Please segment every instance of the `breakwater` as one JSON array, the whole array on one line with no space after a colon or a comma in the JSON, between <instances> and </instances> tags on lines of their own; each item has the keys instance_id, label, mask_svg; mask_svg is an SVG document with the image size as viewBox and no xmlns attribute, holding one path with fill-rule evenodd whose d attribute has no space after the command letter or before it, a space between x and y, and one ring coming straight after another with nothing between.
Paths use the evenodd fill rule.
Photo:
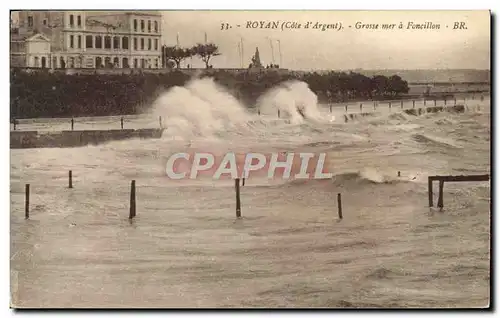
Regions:
<instances>
[{"instance_id":1,"label":"breakwater","mask_svg":"<svg viewBox=\"0 0 500 318\"><path fill-rule=\"evenodd\" d=\"M402 111L408 115L418 116L427 113L434 113L441 112L445 111L453 113L461 113L465 112L465 105L455 105L453 106L438 106L426 107L406 109ZM375 112L362 112L360 113L353 113L344 115L344 121L346 122L357 119L357 118L369 116L374 116L378 114Z\"/></svg>"},{"instance_id":2,"label":"breakwater","mask_svg":"<svg viewBox=\"0 0 500 318\"><path fill-rule=\"evenodd\" d=\"M90 145L96 145L112 141L139 138L144 139L157 138L161 138L164 129L119 129L115 130L83 130L47 132L35 131L11 131L10 136L10 149L35 148L61 148L80 147Z\"/></svg>"}]
</instances>

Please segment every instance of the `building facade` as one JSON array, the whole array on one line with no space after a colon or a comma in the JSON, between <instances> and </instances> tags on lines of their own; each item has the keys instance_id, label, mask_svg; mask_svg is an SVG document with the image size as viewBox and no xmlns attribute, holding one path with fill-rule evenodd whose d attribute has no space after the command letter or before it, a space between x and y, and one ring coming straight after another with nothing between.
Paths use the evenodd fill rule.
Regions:
<instances>
[{"instance_id":1,"label":"building facade","mask_svg":"<svg viewBox=\"0 0 500 318\"><path fill-rule=\"evenodd\" d=\"M161 68L161 40L162 34L161 21L162 17L160 12L156 11L18 11L17 24L11 31L11 65L21 67L70 68Z\"/></svg>"}]
</instances>

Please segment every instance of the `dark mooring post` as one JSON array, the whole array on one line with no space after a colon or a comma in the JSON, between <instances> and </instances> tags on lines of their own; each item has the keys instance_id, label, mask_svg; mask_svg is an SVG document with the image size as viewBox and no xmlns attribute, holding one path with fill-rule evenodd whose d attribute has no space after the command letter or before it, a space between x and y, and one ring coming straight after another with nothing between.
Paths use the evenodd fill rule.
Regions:
<instances>
[{"instance_id":1,"label":"dark mooring post","mask_svg":"<svg viewBox=\"0 0 500 318\"><path fill-rule=\"evenodd\" d=\"M429 207L433 207L433 185L432 183L433 181L430 176L428 179L428 193Z\"/></svg>"},{"instance_id":2,"label":"dark mooring post","mask_svg":"<svg viewBox=\"0 0 500 318\"><path fill-rule=\"evenodd\" d=\"M120 120L121 122L121 129L123 129L124 124L124 120L122 116Z\"/></svg>"},{"instance_id":3,"label":"dark mooring post","mask_svg":"<svg viewBox=\"0 0 500 318\"><path fill-rule=\"evenodd\" d=\"M73 188L72 181L72 170L69 170L69 178L68 182L69 182L68 186L69 188Z\"/></svg>"},{"instance_id":4,"label":"dark mooring post","mask_svg":"<svg viewBox=\"0 0 500 318\"><path fill-rule=\"evenodd\" d=\"M164 128L162 126L162 118L163 117L159 116L159 122L160 128Z\"/></svg>"},{"instance_id":5,"label":"dark mooring post","mask_svg":"<svg viewBox=\"0 0 500 318\"><path fill-rule=\"evenodd\" d=\"M338 209L338 213L339 219L342 219L343 218L342 211L341 194L342 193L338 193L337 197Z\"/></svg>"},{"instance_id":6,"label":"dark mooring post","mask_svg":"<svg viewBox=\"0 0 500 318\"><path fill-rule=\"evenodd\" d=\"M360 112L362 112L363 105L364 104L360 103Z\"/></svg>"},{"instance_id":7,"label":"dark mooring post","mask_svg":"<svg viewBox=\"0 0 500 318\"><path fill-rule=\"evenodd\" d=\"M454 105L456 105L457 100L455 96L454 101Z\"/></svg>"},{"instance_id":8,"label":"dark mooring post","mask_svg":"<svg viewBox=\"0 0 500 318\"><path fill-rule=\"evenodd\" d=\"M412 107L415 108L415 100L413 100L412 103Z\"/></svg>"},{"instance_id":9,"label":"dark mooring post","mask_svg":"<svg viewBox=\"0 0 500 318\"><path fill-rule=\"evenodd\" d=\"M25 187L25 219L29 219L29 209L30 191L30 184L26 184Z\"/></svg>"},{"instance_id":10,"label":"dark mooring post","mask_svg":"<svg viewBox=\"0 0 500 318\"><path fill-rule=\"evenodd\" d=\"M447 104L447 100L448 99L444 98L444 103L445 107Z\"/></svg>"},{"instance_id":11,"label":"dark mooring post","mask_svg":"<svg viewBox=\"0 0 500 318\"><path fill-rule=\"evenodd\" d=\"M136 215L136 195L135 184L135 180L132 180L131 183L130 202L130 208L129 219L133 219Z\"/></svg>"},{"instance_id":12,"label":"dark mooring post","mask_svg":"<svg viewBox=\"0 0 500 318\"><path fill-rule=\"evenodd\" d=\"M401 108L403 108L403 100L401 100Z\"/></svg>"},{"instance_id":13,"label":"dark mooring post","mask_svg":"<svg viewBox=\"0 0 500 318\"><path fill-rule=\"evenodd\" d=\"M278 118L280 118L280 110L278 108Z\"/></svg>"},{"instance_id":14,"label":"dark mooring post","mask_svg":"<svg viewBox=\"0 0 500 318\"><path fill-rule=\"evenodd\" d=\"M245 178L242 178L242 186L245 186Z\"/></svg>"},{"instance_id":15,"label":"dark mooring post","mask_svg":"<svg viewBox=\"0 0 500 318\"><path fill-rule=\"evenodd\" d=\"M260 109L258 109L258 114L260 117Z\"/></svg>"},{"instance_id":16,"label":"dark mooring post","mask_svg":"<svg viewBox=\"0 0 500 318\"><path fill-rule=\"evenodd\" d=\"M398 171L398 177L401 177L401 173L402 172Z\"/></svg>"},{"instance_id":17,"label":"dark mooring post","mask_svg":"<svg viewBox=\"0 0 500 318\"><path fill-rule=\"evenodd\" d=\"M444 180L439 180L439 194L437 206L442 210L444 205L443 200L443 194L444 184Z\"/></svg>"},{"instance_id":18,"label":"dark mooring post","mask_svg":"<svg viewBox=\"0 0 500 318\"><path fill-rule=\"evenodd\" d=\"M345 110L347 113L348 109L348 105L345 106Z\"/></svg>"},{"instance_id":19,"label":"dark mooring post","mask_svg":"<svg viewBox=\"0 0 500 318\"><path fill-rule=\"evenodd\" d=\"M436 106L436 99L434 99L434 106Z\"/></svg>"},{"instance_id":20,"label":"dark mooring post","mask_svg":"<svg viewBox=\"0 0 500 318\"><path fill-rule=\"evenodd\" d=\"M72 117L71 122L71 129L73 132L74 128L74 120Z\"/></svg>"},{"instance_id":21,"label":"dark mooring post","mask_svg":"<svg viewBox=\"0 0 500 318\"><path fill-rule=\"evenodd\" d=\"M236 200L236 217L239 218L241 217L241 210L240 193L240 179L238 178L236 179L235 180Z\"/></svg>"}]
</instances>

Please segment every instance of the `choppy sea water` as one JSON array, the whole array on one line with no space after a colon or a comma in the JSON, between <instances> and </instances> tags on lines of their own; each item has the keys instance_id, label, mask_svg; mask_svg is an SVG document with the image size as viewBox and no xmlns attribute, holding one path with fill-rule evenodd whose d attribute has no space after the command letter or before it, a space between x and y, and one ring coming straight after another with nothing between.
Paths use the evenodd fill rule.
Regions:
<instances>
[{"instance_id":1,"label":"choppy sea water","mask_svg":"<svg viewBox=\"0 0 500 318\"><path fill-rule=\"evenodd\" d=\"M490 182L444 183L444 211L428 207L427 175L490 174L490 101L469 101L466 113L456 114L446 112L413 116L393 111L344 123L340 120L318 122L308 121L294 124L284 119L257 117L243 123L226 126L208 137L201 135L180 139L168 134L157 140L130 140L83 148L11 150L11 285L14 307L385 307L483 307L489 305L490 251ZM232 182L201 180L176 182L165 177L165 161L169 154L187 148L196 149L284 151L303 149L329 153L333 180L279 182L252 178L241 189L242 219L235 219L235 195ZM128 221L130 180L137 180L137 217L132 223ZM31 220L24 220L24 186L27 182L31 185ZM343 220L338 220L336 194L342 193ZM74 189L67 189L67 170L73 170Z\"/></svg>"}]
</instances>

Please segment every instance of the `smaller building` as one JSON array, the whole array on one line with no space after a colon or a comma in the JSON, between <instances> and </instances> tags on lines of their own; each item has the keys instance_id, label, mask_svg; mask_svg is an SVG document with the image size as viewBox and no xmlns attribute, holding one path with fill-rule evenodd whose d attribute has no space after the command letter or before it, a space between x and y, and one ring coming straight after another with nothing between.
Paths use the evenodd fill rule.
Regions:
<instances>
[{"instance_id":1,"label":"smaller building","mask_svg":"<svg viewBox=\"0 0 500 318\"><path fill-rule=\"evenodd\" d=\"M51 54L51 41L45 35L38 33L29 37L19 35L14 33L15 34L11 34L11 66L14 67L43 68L50 68Z\"/></svg>"}]
</instances>

